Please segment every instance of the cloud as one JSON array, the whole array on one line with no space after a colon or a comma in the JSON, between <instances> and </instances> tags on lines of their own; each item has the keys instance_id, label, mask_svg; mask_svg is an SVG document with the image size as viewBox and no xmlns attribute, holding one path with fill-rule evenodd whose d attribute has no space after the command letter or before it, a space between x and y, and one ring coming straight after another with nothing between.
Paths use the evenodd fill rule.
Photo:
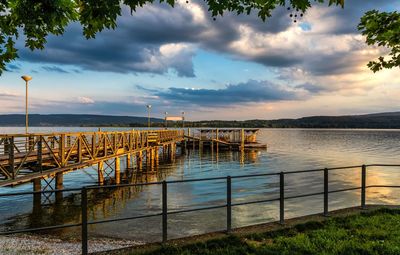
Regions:
<instances>
[{"instance_id":1,"label":"cloud","mask_svg":"<svg viewBox=\"0 0 400 255\"><path fill-rule=\"evenodd\" d=\"M86 97L78 97L78 99L79 103L84 104L94 104L95 102L92 98Z\"/></svg>"},{"instance_id":2,"label":"cloud","mask_svg":"<svg viewBox=\"0 0 400 255\"><path fill-rule=\"evenodd\" d=\"M206 106L223 106L238 105L250 103L264 102L268 102L299 99L300 95L297 91L284 86L272 83L268 81L263 81L249 80L248 82L228 85L222 89L205 89L183 88L176 88L172 87L165 91L156 94L162 99L174 102L174 104L184 104Z\"/></svg>"},{"instance_id":3,"label":"cloud","mask_svg":"<svg viewBox=\"0 0 400 255\"><path fill-rule=\"evenodd\" d=\"M49 36L45 51L32 51L23 48L23 41L19 42L21 58L26 61L53 64L62 69L61 65L73 65L72 70L89 70L102 72L167 74L171 72L180 77L195 77L196 73L193 60L199 49L209 51L236 59L259 63L271 70L278 70L278 77L286 77L285 82L292 84L321 84L317 86L335 89L345 89L346 85L333 85L335 79L330 79L331 83L322 81L334 76L336 80L346 81L350 83L355 81L339 77L355 74L364 74L367 62L384 53L381 49L367 46L356 28L359 19L366 10L375 9L385 10L397 8L398 4L395 0L376 1L372 0L348 0L344 9L323 4L314 4L297 24L293 23L288 11L282 7L275 9L267 22L262 22L255 12L250 15L237 15L233 13L227 13L213 21L204 2L180 2L173 8L165 4L153 3L140 8L131 16L128 9L123 8L123 16L118 18L118 26L115 31L107 30L98 34L95 40L84 40L80 26L74 23L70 25L63 36ZM302 75L287 74L288 70L301 70Z\"/></svg>"},{"instance_id":4,"label":"cloud","mask_svg":"<svg viewBox=\"0 0 400 255\"><path fill-rule=\"evenodd\" d=\"M42 69L49 72L64 73L69 73L69 72L62 68L57 66L43 66Z\"/></svg>"},{"instance_id":5,"label":"cloud","mask_svg":"<svg viewBox=\"0 0 400 255\"><path fill-rule=\"evenodd\" d=\"M21 68L19 64L8 64L6 67L7 71L11 72L15 72L20 70Z\"/></svg>"},{"instance_id":6,"label":"cloud","mask_svg":"<svg viewBox=\"0 0 400 255\"><path fill-rule=\"evenodd\" d=\"M0 98L5 99L10 99L15 98L20 96L19 94L12 92L4 90L0 90Z\"/></svg>"}]
</instances>

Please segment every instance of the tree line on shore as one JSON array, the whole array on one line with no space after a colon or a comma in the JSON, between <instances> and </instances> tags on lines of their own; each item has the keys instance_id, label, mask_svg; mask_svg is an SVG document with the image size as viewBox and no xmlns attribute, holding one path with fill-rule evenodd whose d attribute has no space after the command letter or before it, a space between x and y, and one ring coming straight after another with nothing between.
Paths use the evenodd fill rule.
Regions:
<instances>
[{"instance_id":1,"label":"tree line on shore","mask_svg":"<svg viewBox=\"0 0 400 255\"><path fill-rule=\"evenodd\" d=\"M191 127L198 128L205 127L220 128L224 127L237 128L375 128L396 129L400 128L400 112L392 112L390 113L382 113L362 115L334 116L318 116L306 117L295 119L287 119L265 120L259 119L238 121L236 120L212 120L176 122L169 121L166 123L162 118L151 118L151 127L158 128L164 128L166 125L171 128ZM148 127L148 119L145 117L119 116L64 114L55 114L45 115L35 114L30 116L30 126L70 126L93 127ZM0 115L0 126L25 126L25 116L22 114L14 114L12 115Z\"/></svg>"}]
</instances>

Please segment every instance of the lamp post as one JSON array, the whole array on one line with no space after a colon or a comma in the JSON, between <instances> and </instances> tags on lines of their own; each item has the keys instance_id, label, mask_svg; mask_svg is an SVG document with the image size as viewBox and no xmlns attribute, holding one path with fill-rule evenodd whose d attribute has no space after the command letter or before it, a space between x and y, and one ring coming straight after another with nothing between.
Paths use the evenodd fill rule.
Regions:
<instances>
[{"instance_id":1,"label":"lamp post","mask_svg":"<svg viewBox=\"0 0 400 255\"><path fill-rule=\"evenodd\" d=\"M165 127L167 130L167 118L168 112L165 112Z\"/></svg>"},{"instance_id":2,"label":"lamp post","mask_svg":"<svg viewBox=\"0 0 400 255\"><path fill-rule=\"evenodd\" d=\"M29 126L28 121L28 83L32 78L31 76L25 75L20 77L25 81L26 85L26 97L25 104L26 102L25 109L26 114L25 123L25 132L27 135L28 131L28 124Z\"/></svg>"},{"instance_id":3,"label":"lamp post","mask_svg":"<svg viewBox=\"0 0 400 255\"><path fill-rule=\"evenodd\" d=\"M151 122L150 115L152 105L149 104L146 106L148 110L148 128L152 127L151 126Z\"/></svg>"},{"instance_id":4,"label":"lamp post","mask_svg":"<svg viewBox=\"0 0 400 255\"><path fill-rule=\"evenodd\" d=\"M184 111L180 112L182 113L182 128L184 128L184 116L185 112Z\"/></svg>"}]
</instances>

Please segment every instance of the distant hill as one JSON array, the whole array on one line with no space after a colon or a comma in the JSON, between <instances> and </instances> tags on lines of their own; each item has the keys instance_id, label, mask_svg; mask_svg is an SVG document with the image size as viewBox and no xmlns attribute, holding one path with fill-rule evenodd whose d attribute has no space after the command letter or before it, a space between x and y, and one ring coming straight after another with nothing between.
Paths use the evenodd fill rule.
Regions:
<instances>
[{"instance_id":1,"label":"distant hill","mask_svg":"<svg viewBox=\"0 0 400 255\"><path fill-rule=\"evenodd\" d=\"M233 121L211 120L203 121L185 122L185 127L237 127L260 128L383 128L400 129L400 112L386 112L384 113L378 113L362 115L328 116L314 116L295 119L258 120ZM62 114L51 114L47 115L35 114L29 116L30 126L122 126L129 127L147 126L147 117L118 116L96 115ZM25 126L25 115L21 114L12 114L10 115L0 115L0 126ZM164 125L164 119L152 118L151 121L153 127L160 127ZM182 123L178 122L173 123L169 122L168 127L180 127Z\"/></svg>"},{"instance_id":2,"label":"distant hill","mask_svg":"<svg viewBox=\"0 0 400 255\"><path fill-rule=\"evenodd\" d=\"M204 121L188 123L186 124L191 126L200 127L237 127L282 128L375 128L400 129L400 112L387 112L385 113L380 113L361 115L331 116L314 116L295 119L258 120L234 121L220 121L216 120L212 121Z\"/></svg>"},{"instance_id":3,"label":"distant hill","mask_svg":"<svg viewBox=\"0 0 400 255\"><path fill-rule=\"evenodd\" d=\"M29 117L29 125L32 126L132 126L146 126L148 121L147 117L116 116L99 115L73 114L51 114L47 115L37 114L30 114ZM25 126L25 114L11 114L9 115L0 115L0 126ZM163 122L163 119L151 118L151 123L158 123Z\"/></svg>"}]
</instances>

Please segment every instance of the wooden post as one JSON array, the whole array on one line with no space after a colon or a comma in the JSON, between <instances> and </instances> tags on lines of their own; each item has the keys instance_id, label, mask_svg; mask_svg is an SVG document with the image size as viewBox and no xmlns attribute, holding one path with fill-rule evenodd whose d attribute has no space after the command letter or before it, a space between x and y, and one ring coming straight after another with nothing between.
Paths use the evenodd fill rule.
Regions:
<instances>
[{"instance_id":1,"label":"wooden post","mask_svg":"<svg viewBox=\"0 0 400 255\"><path fill-rule=\"evenodd\" d=\"M66 152L65 147L65 134L63 134L60 136L59 147L59 159L61 163L61 166L64 167L65 165L65 157L66 153L64 152Z\"/></svg>"},{"instance_id":2,"label":"wooden post","mask_svg":"<svg viewBox=\"0 0 400 255\"><path fill-rule=\"evenodd\" d=\"M151 164L152 170L154 170L155 162L156 161L155 158L156 151L155 148L152 148L151 151Z\"/></svg>"},{"instance_id":3,"label":"wooden post","mask_svg":"<svg viewBox=\"0 0 400 255\"><path fill-rule=\"evenodd\" d=\"M56 190L62 190L63 188L63 173L59 172L61 173L57 173L55 177L55 186ZM62 204L63 196L63 192L61 191L62 192L57 192L55 193L56 203L60 204L61 202Z\"/></svg>"},{"instance_id":4,"label":"wooden post","mask_svg":"<svg viewBox=\"0 0 400 255\"><path fill-rule=\"evenodd\" d=\"M100 161L98 164L98 184L100 185L104 185L104 161Z\"/></svg>"},{"instance_id":5,"label":"wooden post","mask_svg":"<svg viewBox=\"0 0 400 255\"><path fill-rule=\"evenodd\" d=\"M43 172L41 171L43 170L42 163L43 163L42 160L42 151L43 153L42 138L43 140L42 136L39 136L39 139L37 145L37 171Z\"/></svg>"},{"instance_id":6,"label":"wooden post","mask_svg":"<svg viewBox=\"0 0 400 255\"><path fill-rule=\"evenodd\" d=\"M41 208L41 193L35 193L33 196L33 212L40 212ZM33 191L36 192L41 192L41 178L35 178L37 179L33 179Z\"/></svg>"},{"instance_id":7,"label":"wooden post","mask_svg":"<svg viewBox=\"0 0 400 255\"><path fill-rule=\"evenodd\" d=\"M82 161L82 148L83 150L82 143L82 137L80 135L75 139L78 139L78 162L81 163Z\"/></svg>"},{"instance_id":8,"label":"wooden post","mask_svg":"<svg viewBox=\"0 0 400 255\"><path fill-rule=\"evenodd\" d=\"M159 164L159 149L157 146L155 149L155 164L157 168Z\"/></svg>"},{"instance_id":9,"label":"wooden post","mask_svg":"<svg viewBox=\"0 0 400 255\"><path fill-rule=\"evenodd\" d=\"M244 150L245 144L245 136L244 129L241 129L241 150Z\"/></svg>"},{"instance_id":10,"label":"wooden post","mask_svg":"<svg viewBox=\"0 0 400 255\"><path fill-rule=\"evenodd\" d=\"M129 152L126 156L126 168L131 168L132 167L131 160L131 155Z\"/></svg>"},{"instance_id":11,"label":"wooden post","mask_svg":"<svg viewBox=\"0 0 400 255\"><path fill-rule=\"evenodd\" d=\"M9 171L12 175L13 180L16 176L15 177L14 164L15 163L14 160L15 160L14 155L14 137L10 137L9 140L8 150L9 160Z\"/></svg>"},{"instance_id":12,"label":"wooden post","mask_svg":"<svg viewBox=\"0 0 400 255\"><path fill-rule=\"evenodd\" d=\"M28 151L33 150L34 142L34 137L35 136L31 135L30 134L29 139L28 145L29 143Z\"/></svg>"},{"instance_id":13,"label":"wooden post","mask_svg":"<svg viewBox=\"0 0 400 255\"><path fill-rule=\"evenodd\" d=\"M7 155L9 154L9 139L5 138L4 141L4 154Z\"/></svg>"},{"instance_id":14,"label":"wooden post","mask_svg":"<svg viewBox=\"0 0 400 255\"><path fill-rule=\"evenodd\" d=\"M143 164L143 155L142 151L139 151L137 155L137 161L136 159L137 165L137 170L140 171L142 170Z\"/></svg>"},{"instance_id":15,"label":"wooden post","mask_svg":"<svg viewBox=\"0 0 400 255\"><path fill-rule=\"evenodd\" d=\"M120 159L121 158L117 157L115 159L115 182L116 184L120 184Z\"/></svg>"}]
</instances>

